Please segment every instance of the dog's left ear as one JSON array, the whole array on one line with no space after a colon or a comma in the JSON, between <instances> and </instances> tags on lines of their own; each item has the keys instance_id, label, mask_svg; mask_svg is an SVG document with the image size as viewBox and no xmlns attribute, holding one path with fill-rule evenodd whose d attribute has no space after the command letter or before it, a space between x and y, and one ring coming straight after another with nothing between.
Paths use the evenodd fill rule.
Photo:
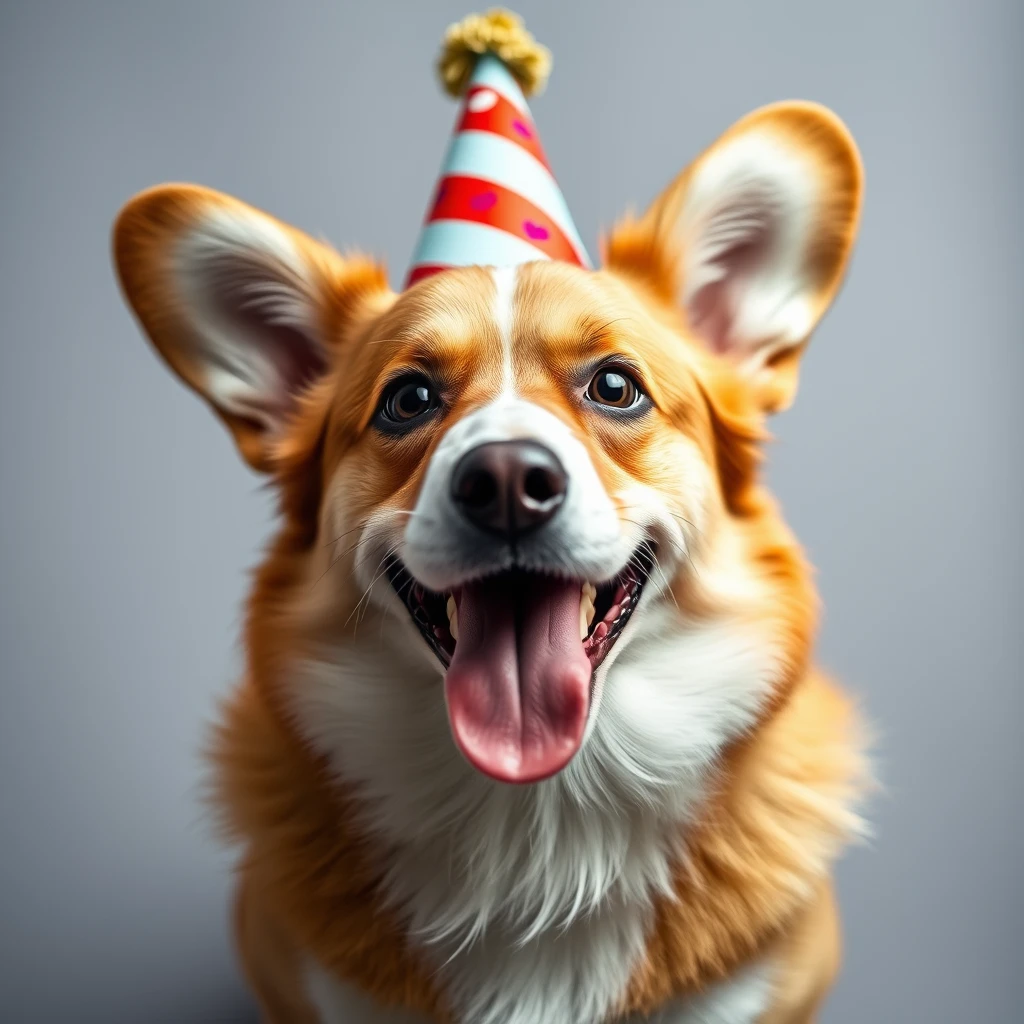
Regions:
<instances>
[{"instance_id":1,"label":"dog's left ear","mask_svg":"<svg viewBox=\"0 0 1024 1024\"><path fill-rule=\"evenodd\" d=\"M816 104L789 102L764 107L743 118L686 169L639 219L620 223L605 243L606 264L683 311L689 330L710 349L730 359L755 387L765 412L786 409L796 395L798 362L811 333L839 290L858 228L863 182L860 158L851 134L832 112Z\"/></svg>"},{"instance_id":2,"label":"dog's left ear","mask_svg":"<svg viewBox=\"0 0 1024 1024\"><path fill-rule=\"evenodd\" d=\"M333 367L337 352L365 318L384 309L393 299L383 269L365 258L345 259L326 245L233 197L193 185L167 184L136 195L119 213L113 231L114 260L123 292L146 334L172 370L206 401L231 432L244 459L258 471L274 472L282 444L303 394Z\"/></svg>"}]
</instances>

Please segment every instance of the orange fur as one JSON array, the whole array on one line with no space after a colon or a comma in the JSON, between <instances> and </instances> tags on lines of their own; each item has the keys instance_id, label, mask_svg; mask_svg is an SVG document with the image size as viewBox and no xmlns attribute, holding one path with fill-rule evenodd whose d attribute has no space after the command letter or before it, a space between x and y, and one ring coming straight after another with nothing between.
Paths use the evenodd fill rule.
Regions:
<instances>
[{"instance_id":1,"label":"orange fur","mask_svg":"<svg viewBox=\"0 0 1024 1024\"><path fill-rule=\"evenodd\" d=\"M699 991L769 953L783 966L768 1024L810 1022L838 966L838 937L828 871L841 845L859 826L851 808L866 782L858 717L847 699L812 664L817 602L808 566L758 475L765 415L793 400L800 347L779 357L751 380L695 342L679 309L679 248L668 229L699 162L680 176L641 219L623 222L606 241L607 269L591 275L552 263L522 267L514 338L515 372L521 394L566 422L583 442L610 495L635 480L683 502L692 486L679 476L679 453L688 453L713 482L694 514L702 523L689 561L670 582L679 609L698 621L728 610L770 639L779 665L757 730L722 753L699 823L680 834L674 900L660 899L644 956L616 1013L652 1013L673 998ZM309 957L386 1004L414 1009L439 1022L448 1020L445 993L382 896L383 849L360 825L360 794L338 784L295 726L284 666L292 655L330 636L360 608L351 547L336 557L324 509L336 501L353 529L379 508L412 509L431 454L448 428L500 388L501 343L489 313L490 277L476 267L437 276L398 298L387 289L383 271L364 259L343 259L292 229L281 226L303 257L319 302L319 328L332 346L328 370L296 403L285 429L274 439L218 408L248 462L274 474L283 522L253 582L245 629L247 678L226 704L211 753L216 775L215 803L229 836L243 845L236 935L249 978L271 1022L301 1024L316 1020L302 990L301 962ZM169 281L168 248L210 206L239 203L193 187L171 187L138 196L118 218L114 251L124 289L144 328L173 370L203 395L205 385L192 360L187 317ZM859 215L860 165L837 121L808 104L752 114L722 139L762 127L800 149L815 166L827 201L806 254L817 319L838 289ZM648 418L623 425L593 420L569 399L577 366L603 353L615 353L635 363L656 406ZM367 429L381 381L396 368L427 365L452 396L445 414L413 435L384 439ZM748 571L752 586L731 586L736 564ZM315 586L329 572L329 596Z\"/></svg>"},{"instance_id":2,"label":"orange fur","mask_svg":"<svg viewBox=\"0 0 1024 1024\"><path fill-rule=\"evenodd\" d=\"M732 754L724 768L719 795L709 805L703 823L688 840L676 883L677 902L662 902L649 946L647 963L635 976L625 1005L633 1012L651 1012L671 997L725 977L734 967L792 939L815 903L838 847L860 827L850 809L866 780L856 719L847 700L816 672L803 677L790 698L756 737ZM800 970L798 949L791 969Z\"/></svg>"},{"instance_id":3,"label":"orange fur","mask_svg":"<svg viewBox=\"0 0 1024 1024\"><path fill-rule=\"evenodd\" d=\"M229 701L212 753L218 768L217 806L223 810L226 833L249 846L240 870L244 885L240 903L273 924L278 936L277 948L284 948L294 962L282 971L279 952L261 947L259 935L244 942L256 975L266 980L268 1007L279 1001L301 1005L301 987L295 978L299 951L311 956L387 1004L406 1006L440 1017L441 1000L425 967L408 945L377 892L379 859L354 822L350 796L338 792L318 764L254 685L246 684ZM267 963L282 973L276 978L267 975Z\"/></svg>"}]
</instances>

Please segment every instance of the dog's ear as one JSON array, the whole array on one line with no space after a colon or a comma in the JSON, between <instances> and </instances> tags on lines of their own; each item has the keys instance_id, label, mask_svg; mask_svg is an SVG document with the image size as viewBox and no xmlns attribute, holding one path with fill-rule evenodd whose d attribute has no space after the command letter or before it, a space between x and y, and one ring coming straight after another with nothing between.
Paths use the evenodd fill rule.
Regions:
<instances>
[{"instance_id":1,"label":"dog's ear","mask_svg":"<svg viewBox=\"0 0 1024 1024\"><path fill-rule=\"evenodd\" d=\"M364 259L345 260L328 247L229 196L190 185L163 185L138 194L119 213L113 231L114 260L122 289L141 326L170 367L215 410L231 431L244 458L255 470L272 471L274 450L304 390L329 369L338 346L366 316L385 307L392 298L383 269Z\"/></svg>"},{"instance_id":2,"label":"dog's ear","mask_svg":"<svg viewBox=\"0 0 1024 1024\"><path fill-rule=\"evenodd\" d=\"M604 244L606 264L682 311L690 331L712 350L732 360L756 387L759 401L767 413L785 409L796 394L798 361L811 333L834 298L842 282L859 223L863 179L860 158L850 133L833 113L816 104L789 102L763 107L739 121L674 180L641 217L619 223Z\"/></svg>"}]
</instances>

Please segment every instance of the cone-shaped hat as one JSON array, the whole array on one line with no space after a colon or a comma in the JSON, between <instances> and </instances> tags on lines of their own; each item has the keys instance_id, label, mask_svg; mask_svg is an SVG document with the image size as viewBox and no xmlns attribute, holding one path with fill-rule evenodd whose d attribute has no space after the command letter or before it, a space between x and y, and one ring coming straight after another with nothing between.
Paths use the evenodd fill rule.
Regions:
<instances>
[{"instance_id":1,"label":"cone-shaped hat","mask_svg":"<svg viewBox=\"0 0 1024 1024\"><path fill-rule=\"evenodd\" d=\"M461 109L433 199L406 280L407 287L429 275L451 267L470 265L508 266L543 259L561 260L589 268L591 264L545 155L525 97L541 90L550 67L550 54L526 33L518 16L500 9L484 15L472 15L449 28L438 70L448 92L461 99Z\"/></svg>"}]
</instances>

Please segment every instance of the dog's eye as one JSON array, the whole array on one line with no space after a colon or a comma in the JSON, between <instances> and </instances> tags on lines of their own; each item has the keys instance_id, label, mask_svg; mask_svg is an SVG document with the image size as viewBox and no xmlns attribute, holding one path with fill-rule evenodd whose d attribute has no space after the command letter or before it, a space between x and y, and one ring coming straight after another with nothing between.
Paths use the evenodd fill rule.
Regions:
<instances>
[{"instance_id":1,"label":"dog's eye","mask_svg":"<svg viewBox=\"0 0 1024 1024\"><path fill-rule=\"evenodd\" d=\"M405 424L421 416L435 408L438 403L437 396L433 388L425 378L419 377L396 382L385 394L381 407L381 416L392 423Z\"/></svg>"},{"instance_id":2,"label":"dog's eye","mask_svg":"<svg viewBox=\"0 0 1024 1024\"><path fill-rule=\"evenodd\" d=\"M634 380L623 370L616 368L604 368L594 376L587 390L587 398L600 405L621 409L631 409L643 400L643 394Z\"/></svg>"}]
</instances>

